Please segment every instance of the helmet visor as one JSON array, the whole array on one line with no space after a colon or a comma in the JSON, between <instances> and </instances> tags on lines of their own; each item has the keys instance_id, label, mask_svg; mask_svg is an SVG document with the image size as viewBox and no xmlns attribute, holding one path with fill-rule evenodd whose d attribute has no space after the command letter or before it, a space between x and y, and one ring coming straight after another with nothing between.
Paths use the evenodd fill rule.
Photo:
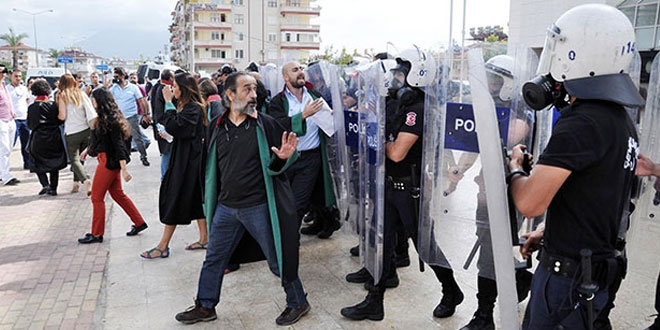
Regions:
<instances>
[{"instance_id":1,"label":"helmet visor","mask_svg":"<svg viewBox=\"0 0 660 330\"><path fill-rule=\"evenodd\" d=\"M539 64L537 70L537 75L544 75L550 72L551 67L551 63L554 56L554 49L557 41L560 37L560 30L557 26L553 24L550 28L548 28L544 46L539 60Z\"/></svg>"}]
</instances>

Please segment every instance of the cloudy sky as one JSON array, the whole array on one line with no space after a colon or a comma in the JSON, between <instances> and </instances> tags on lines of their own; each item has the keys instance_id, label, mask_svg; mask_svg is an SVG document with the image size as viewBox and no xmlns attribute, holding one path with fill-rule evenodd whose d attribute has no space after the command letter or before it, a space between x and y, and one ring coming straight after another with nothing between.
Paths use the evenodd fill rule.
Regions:
<instances>
[{"instance_id":1,"label":"cloudy sky","mask_svg":"<svg viewBox=\"0 0 660 330\"><path fill-rule=\"evenodd\" d=\"M149 57L158 54L169 41L168 25L172 22L170 14L177 0L0 0L0 33L7 33L9 27L28 34L27 44L34 45L32 16L11 9L16 8L33 12L50 9L55 11L37 16L38 46L43 49L54 48L61 49L66 46L75 45L106 57L115 56L126 58L139 58L141 54ZM336 49L373 49L377 51L387 48L387 43L391 42L401 48L408 47L412 42L427 48L447 41L449 26L449 0L317 0L316 4L322 6L321 17L316 19L321 26L322 49L331 45ZM466 28L497 24L506 26L508 20L509 0L468 0ZM454 15L454 37L460 39L462 11L462 1L456 0Z\"/></svg>"}]
</instances>

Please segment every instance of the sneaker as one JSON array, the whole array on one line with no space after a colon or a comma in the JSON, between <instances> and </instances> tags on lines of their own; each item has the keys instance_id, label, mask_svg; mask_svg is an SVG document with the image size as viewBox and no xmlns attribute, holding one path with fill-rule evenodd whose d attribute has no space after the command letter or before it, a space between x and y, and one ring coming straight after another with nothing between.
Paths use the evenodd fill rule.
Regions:
<instances>
[{"instance_id":1,"label":"sneaker","mask_svg":"<svg viewBox=\"0 0 660 330\"><path fill-rule=\"evenodd\" d=\"M282 326L286 326L291 325L297 322L297 321L311 310L311 307L307 301L302 307L296 308L286 307L284 311L278 316L276 320L276 324Z\"/></svg>"},{"instance_id":2,"label":"sneaker","mask_svg":"<svg viewBox=\"0 0 660 330\"><path fill-rule=\"evenodd\" d=\"M174 318L178 321L185 324L193 324L199 322L206 322L211 321L217 319L217 315L215 309L208 309L203 307L197 302L195 302L195 305L190 307L185 311L177 314Z\"/></svg>"}]
</instances>

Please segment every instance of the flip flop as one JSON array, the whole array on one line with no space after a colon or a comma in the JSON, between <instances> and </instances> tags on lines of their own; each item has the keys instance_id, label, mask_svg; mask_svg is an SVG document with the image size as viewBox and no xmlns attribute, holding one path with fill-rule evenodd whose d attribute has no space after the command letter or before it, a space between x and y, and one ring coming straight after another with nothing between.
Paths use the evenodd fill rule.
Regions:
<instances>
[{"instance_id":1,"label":"flip flop","mask_svg":"<svg viewBox=\"0 0 660 330\"><path fill-rule=\"evenodd\" d=\"M169 247L164 250L159 249L155 247L142 253L140 256L143 258L148 259L165 258L169 257L170 251ZM160 254L156 256L151 255L157 250Z\"/></svg>"},{"instance_id":2,"label":"flip flop","mask_svg":"<svg viewBox=\"0 0 660 330\"><path fill-rule=\"evenodd\" d=\"M195 242L191 244L186 246L185 249L190 251L192 250L196 250L207 249L207 247L208 243L205 243Z\"/></svg>"}]
</instances>

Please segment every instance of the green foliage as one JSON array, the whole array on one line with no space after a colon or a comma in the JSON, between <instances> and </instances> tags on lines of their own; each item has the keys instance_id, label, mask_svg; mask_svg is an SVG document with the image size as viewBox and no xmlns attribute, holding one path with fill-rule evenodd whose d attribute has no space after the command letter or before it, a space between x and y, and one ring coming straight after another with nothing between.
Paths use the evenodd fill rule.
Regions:
<instances>
[{"instance_id":1,"label":"green foliage","mask_svg":"<svg viewBox=\"0 0 660 330\"><path fill-rule=\"evenodd\" d=\"M306 59L301 59L301 63L308 64L316 61L325 60L331 63L339 65L346 65L352 61L355 56L361 56L357 51L357 49L354 49L352 54L347 51L345 47L340 50L341 51L337 51L331 46L325 48L322 53L311 56Z\"/></svg>"},{"instance_id":2,"label":"green foliage","mask_svg":"<svg viewBox=\"0 0 660 330\"><path fill-rule=\"evenodd\" d=\"M17 68L18 54L18 46L22 43L23 39L28 38L28 35L24 33L16 34L12 28L9 28L9 33L0 35L0 40L6 41L9 46L13 48L12 51L12 61L13 63L12 68L15 69Z\"/></svg>"},{"instance_id":3,"label":"green foliage","mask_svg":"<svg viewBox=\"0 0 660 330\"><path fill-rule=\"evenodd\" d=\"M53 59L55 63L55 67L59 67L59 63L57 62L57 58L59 57L62 52L56 49L52 48L50 48L48 52L49 52L49 58Z\"/></svg>"}]
</instances>

